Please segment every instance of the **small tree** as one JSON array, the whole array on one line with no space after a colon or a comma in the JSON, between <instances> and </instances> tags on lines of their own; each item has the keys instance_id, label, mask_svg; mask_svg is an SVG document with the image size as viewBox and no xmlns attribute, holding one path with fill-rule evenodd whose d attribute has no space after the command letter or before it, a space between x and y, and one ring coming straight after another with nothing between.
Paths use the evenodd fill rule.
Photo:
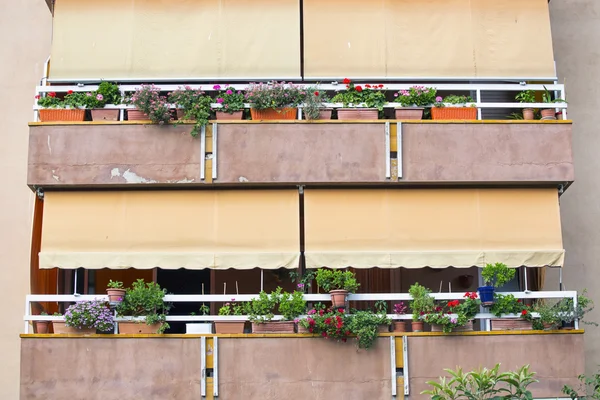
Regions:
<instances>
[{"instance_id":1,"label":"small tree","mask_svg":"<svg viewBox=\"0 0 600 400\"><path fill-rule=\"evenodd\" d=\"M515 269L508 268L506 264L500 263L491 264L487 263L483 270L481 274L484 281L487 286L492 286L496 288L500 287L504 285L510 281L515 277Z\"/></svg>"}]
</instances>

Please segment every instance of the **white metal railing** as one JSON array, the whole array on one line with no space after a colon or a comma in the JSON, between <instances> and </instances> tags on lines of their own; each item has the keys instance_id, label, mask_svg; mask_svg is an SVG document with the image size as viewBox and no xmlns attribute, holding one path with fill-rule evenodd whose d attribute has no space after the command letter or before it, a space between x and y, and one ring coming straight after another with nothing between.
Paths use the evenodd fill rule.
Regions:
<instances>
[{"instance_id":1,"label":"white metal railing","mask_svg":"<svg viewBox=\"0 0 600 400\"><path fill-rule=\"evenodd\" d=\"M29 334L29 325L31 321L64 321L64 316L36 315L31 314L31 307L32 303L44 302L49 303L68 303L86 300L108 300L108 295L30 295L26 295L24 322L25 320L24 332ZM164 301L171 303L183 302L190 303L217 303L249 301L259 296L257 294L245 295L202 295L191 294L187 295L166 295ZM526 291L524 292L511 292L501 293L506 295L511 294L516 298L529 300L536 299L558 299L569 298L573 300L574 306L577 306L577 291ZM349 294L349 301L411 301L411 296L407 293L372 293L368 294ZM209 315L203 316L181 315L168 315L165 320L173 322L199 322L237 320L247 320L247 316L227 316ZM465 292L455 292L453 293L435 293L431 295L436 299L444 301L453 300L462 300ZM323 302L330 301L330 294L305 294L304 299L309 302ZM497 318L488 312L476 314L475 319L481 320L484 325L482 330L490 331L490 318ZM397 320L408 320L412 318L411 314L400 315L388 314L390 318ZM132 318L115 318L115 321L126 321ZM516 315L504 315L503 318L519 317ZM283 316L277 315L273 320L280 320ZM574 328L578 329L578 323L576 319ZM539 316L533 313L534 318Z\"/></svg>"},{"instance_id":2,"label":"white metal railing","mask_svg":"<svg viewBox=\"0 0 600 400\"><path fill-rule=\"evenodd\" d=\"M547 90L554 93L557 98L566 100L565 88L563 84L550 84L546 85L538 84L515 83L477 84L462 83L452 84L392 83L385 85L385 91L393 91L406 90L415 85L430 87L434 87L439 91L473 92L475 102L469 104L478 108L478 120L482 119L481 109L513 109L536 108L553 108L557 110L562 110L562 119L567 119L568 103L530 103L508 102L504 103L486 102L482 101L482 92L517 92L525 90L543 91ZM65 93L69 91L80 92L90 92L98 89L98 85L80 85L48 86L37 86L35 95L43 95L50 92ZM345 91L345 84L337 82L326 84L318 84L319 90L328 91ZM183 87L183 84L156 84L155 87L164 92L174 91ZM194 89L201 89L206 92L215 92L212 84L198 84L184 85ZM140 85L123 84L118 86L123 95L134 92ZM106 108L124 110L136 108L130 105L120 104L107 106ZM247 88L248 84L235 82L228 85L236 90L243 90ZM41 107L37 106L37 100L33 106L34 114L34 122L39 120L38 111ZM326 107L337 108L342 107L342 103L325 103ZM385 108L393 108L398 107L398 103L386 103ZM302 106L299 106L298 119L302 119ZM213 103L212 108L220 108L221 104ZM298 85L308 86L312 85L300 81ZM120 121L124 120L123 110L120 114ZM218 83L223 87L228 83ZM245 108L250 108L250 104L245 104Z\"/></svg>"}]
</instances>

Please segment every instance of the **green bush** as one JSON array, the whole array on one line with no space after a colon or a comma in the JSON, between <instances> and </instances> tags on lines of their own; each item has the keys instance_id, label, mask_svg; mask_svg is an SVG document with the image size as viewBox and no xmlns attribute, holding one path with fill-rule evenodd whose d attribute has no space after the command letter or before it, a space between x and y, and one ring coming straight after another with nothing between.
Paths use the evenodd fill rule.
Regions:
<instances>
[{"instance_id":1,"label":"green bush","mask_svg":"<svg viewBox=\"0 0 600 400\"><path fill-rule=\"evenodd\" d=\"M145 283L143 279L138 279L131 287L126 289L126 294L124 300L117 305L116 311L119 316L144 317L147 325L152 325L159 322L161 325L159 332L160 334L170 327L166 320L166 315L171 307L163 301L167 290L159 288L161 287L155 282Z\"/></svg>"},{"instance_id":2,"label":"green bush","mask_svg":"<svg viewBox=\"0 0 600 400\"><path fill-rule=\"evenodd\" d=\"M360 285L356 280L355 274L350 271L319 269L316 274L316 281L318 286L327 292L334 290L346 290L350 293L355 293Z\"/></svg>"},{"instance_id":3,"label":"green bush","mask_svg":"<svg viewBox=\"0 0 600 400\"><path fill-rule=\"evenodd\" d=\"M413 299L410 303L410 307L413 313L413 321L418 321L421 316L428 313L432 312L435 308L435 302L434 298L430 295L431 291L423 286L417 282L409 288L409 293Z\"/></svg>"},{"instance_id":4,"label":"green bush","mask_svg":"<svg viewBox=\"0 0 600 400\"><path fill-rule=\"evenodd\" d=\"M484 281L486 285L491 286L498 288L501 287L510 281L515 277L515 269L508 268L505 264L501 263L497 263L493 264L488 263L483 269L481 274Z\"/></svg>"}]
</instances>

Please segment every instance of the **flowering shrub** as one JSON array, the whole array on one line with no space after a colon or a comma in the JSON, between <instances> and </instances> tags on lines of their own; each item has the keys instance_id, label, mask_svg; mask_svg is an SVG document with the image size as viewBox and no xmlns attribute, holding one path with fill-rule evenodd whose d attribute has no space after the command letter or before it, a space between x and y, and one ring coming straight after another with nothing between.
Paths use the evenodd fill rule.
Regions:
<instances>
[{"instance_id":1,"label":"flowering shrub","mask_svg":"<svg viewBox=\"0 0 600 400\"><path fill-rule=\"evenodd\" d=\"M306 89L307 94L304 102L304 106L303 111L305 116L307 120L313 120L318 119L320 115L320 111L323 107L323 103L329 102L329 98L325 92L319 90L317 86L313 86Z\"/></svg>"},{"instance_id":2,"label":"flowering shrub","mask_svg":"<svg viewBox=\"0 0 600 400\"><path fill-rule=\"evenodd\" d=\"M433 311L426 313L424 312L421 317L422 320L430 324L441 325L443 332L448 333L452 331L452 329L463 326L473 319L477 313L481 303L476 292L467 292L464 296L463 302L456 300L449 301L443 306L436 306Z\"/></svg>"},{"instance_id":3,"label":"flowering shrub","mask_svg":"<svg viewBox=\"0 0 600 400\"><path fill-rule=\"evenodd\" d=\"M385 95L384 84L374 85L367 84L363 86L353 84L349 78L344 79L344 84L346 84L346 91L337 93L331 100L333 102L342 103L344 107L360 107L375 108L383 112L383 107L387 102Z\"/></svg>"},{"instance_id":4,"label":"flowering shrub","mask_svg":"<svg viewBox=\"0 0 600 400\"><path fill-rule=\"evenodd\" d=\"M244 315L248 304L243 302L235 303L235 298L232 298L230 303L226 303L218 310L218 315L223 316L227 316L234 315L238 316L240 315Z\"/></svg>"},{"instance_id":5,"label":"flowering shrub","mask_svg":"<svg viewBox=\"0 0 600 400\"><path fill-rule=\"evenodd\" d=\"M170 110L165 96L160 95L160 90L153 85L142 85L131 97L127 99L127 103L135 106L139 110L145 114L155 123L161 124L168 123L171 118Z\"/></svg>"},{"instance_id":6,"label":"flowering shrub","mask_svg":"<svg viewBox=\"0 0 600 400\"><path fill-rule=\"evenodd\" d=\"M122 100L121 94L119 88L115 83L107 82L101 82L97 91L87 92L84 98L85 104L87 108L92 109L104 108L106 104L120 104Z\"/></svg>"},{"instance_id":7,"label":"flowering shrub","mask_svg":"<svg viewBox=\"0 0 600 400\"><path fill-rule=\"evenodd\" d=\"M287 84L284 82L272 82L270 83L251 83L246 90L245 98L250 103L252 108L259 110L268 109L277 109L289 107L295 107L304 101L307 92L300 86L295 85L292 83Z\"/></svg>"},{"instance_id":8,"label":"flowering shrub","mask_svg":"<svg viewBox=\"0 0 600 400\"><path fill-rule=\"evenodd\" d=\"M55 92L49 92L43 97L36 95L35 97L37 100L38 105L44 108L82 108L86 106L85 95L81 93L77 93L70 90L64 97L64 99L59 98Z\"/></svg>"},{"instance_id":9,"label":"flowering shrub","mask_svg":"<svg viewBox=\"0 0 600 400\"><path fill-rule=\"evenodd\" d=\"M63 108L62 105L63 104L62 100L58 97L57 96L55 92L47 92L45 97L41 97L41 95L36 95L35 97L37 101L38 105L44 108Z\"/></svg>"},{"instance_id":10,"label":"flowering shrub","mask_svg":"<svg viewBox=\"0 0 600 400\"><path fill-rule=\"evenodd\" d=\"M505 314L516 314L521 318L530 321L534 320L531 314L531 308L527 305L523 304L521 300L516 298L512 295L504 295L495 293L494 298L495 298L495 302L490 309L490 311L493 315L497 317L501 317Z\"/></svg>"},{"instance_id":11,"label":"flowering shrub","mask_svg":"<svg viewBox=\"0 0 600 400\"><path fill-rule=\"evenodd\" d=\"M79 329L86 328L92 328L101 331L108 331L114 328L113 318L112 314L105 301L97 300L90 301L81 301L76 303L68 308L65 313L66 326Z\"/></svg>"},{"instance_id":12,"label":"flowering shrub","mask_svg":"<svg viewBox=\"0 0 600 400\"><path fill-rule=\"evenodd\" d=\"M455 106L460 106L465 107L467 103L472 103L475 101L469 96L450 95L443 98L439 96L436 97L434 107L443 107L448 104ZM475 107L475 105L471 105L471 107Z\"/></svg>"},{"instance_id":13,"label":"flowering shrub","mask_svg":"<svg viewBox=\"0 0 600 400\"><path fill-rule=\"evenodd\" d=\"M436 88L427 88L423 86L414 86L406 90L402 90L394 94L396 98L395 102L399 103L403 107L428 107L432 105L435 101L436 97Z\"/></svg>"},{"instance_id":14,"label":"flowering shrub","mask_svg":"<svg viewBox=\"0 0 600 400\"><path fill-rule=\"evenodd\" d=\"M207 124L210 116L210 106L212 99L201 90L195 90L188 86L186 86L168 94L168 101L183 110L184 114L182 120L194 120L196 121L190 135L195 137L200 133L202 128ZM182 123L181 119L178 123Z\"/></svg>"},{"instance_id":15,"label":"flowering shrub","mask_svg":"<svg viewBox=\"0 0 600 400\"><path fill-rule=\"evenodd\" d=\"M231 114L235 112L240 111L244 109L244 103L245 97L242 91L237 91L233 88L227 85L223 88L219 85L214 85L213 89L219 91L216 96L215 102L219 104L222 107L214 110L224 112Z\"/></svg>"}]
</instances>

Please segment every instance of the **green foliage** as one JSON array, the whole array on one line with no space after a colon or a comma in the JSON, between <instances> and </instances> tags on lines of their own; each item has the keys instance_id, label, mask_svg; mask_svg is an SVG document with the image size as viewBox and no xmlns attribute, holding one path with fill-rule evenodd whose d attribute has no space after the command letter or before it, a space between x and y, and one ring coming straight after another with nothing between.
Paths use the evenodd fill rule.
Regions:
<instances>
[{"instance_id":1,"label":"green foliage","mask_svg":"<svg viewBox=\"0 0 600 400\"><path fill-rule=\"evenodd\" d=\"M355 293L358 289L360 285L357 281L354 272L349 271L322 269L324 268L317 270L316 275L316 279L317 285L327 292L334 290L345 290L351 293Z\"/></svg>"},{"instance_id":2,"label":"green foliage","mask_svg":"<svg viewBox=\"0 0 600 400\"><path fill-rule=\"evenodd\" d=\"M531 90L525 90L515 95L515 99L521 103L535 103L536 101L535 91Z\"/></svg>"},{"instance_id":3,"label":"green foliage","mask_svg":"<svg viewBox=\"0 0 600 400\"><path fill-rule=\"evenodd\" d=\"M160 95L160 90L153 85L142 85L132 96L126 99L126 103L134 105L139 110L147 115L151 119L153 123L161 124L168 123L171 118L170 110L167 101L167 97Z\"/></svg>"},{"instance_id":4,"label":"green foliage","mask_svg":"<svg viewBox=\"0 0 600 400\"><path fill-rule=\"evenodd\" d=\"M303 292L299 291L294 291L293 293L283 292L279 299L279 313L283 316L284 320L290 321L295 319L306 311L306 302L303 296Z\"/></svg>"},{"instance_id":5,"label":"green foliage","mask_svg":"<svg viewBox=\"0 0 600 400\"><path fill-rule=\"evenodd\" d=\"M381 300L379 300L374 303L375 312L379 314L387 314L387 307L388 309L387 301Z\"/></svg>"},{"instance_id":6,"label":"green foliage","mask_svg":"<svg viewBox=\"0 0 600 400\"><path fill-rule=\"evenodd\" d=\"M538 381L534 379L535 373L529 371L529 366L525 365L516 371L511 371L502 373L498 371L501 364L497 364L494 368L490 369L485 368L469 372L464 372L461 367L455 370L449 369L445 370L451 377L443 377L438 381L430 381L426 383L434 388L420 393L430 395L433 400L456 400L460 399L479 400L489 399L500 400L514 400L518 399L527 400L533 400L532 392L527 389L530 385Z\"/></svg>"},{"instance_id":7,"label":"green foliage","mask_svg":"<svg viewBox=\"0 0 600 400\"><path fill-rule=\"evenodd\" d=\"M64 99L59 98L55 92L49 92L43 97L39 96L41 95L36 96L38 105L44 108L72 108L70 109L84 108L86 105L86 94L70 91L62 98Z\"/></svg>"},{"instance_id":8,"label":"green foliage","mask_svg":"<svg viewBox=\"0 0 600 400\"><path fill-rule=\"evenodd\" d=\"M547 300L542 301L538 301L533 308L533 311L539 313L539 319L535 320L533 325L534 329L539 330L545 329L543 325L549 325L549 329L555 329L561 324L561 319L558 313L556 308L556 304L552 304Z\"/></svg>"},{"instance_id":9,"label":"green foliage","mask_svg":"<svg viewBox=\"0 0 600 400\"><path fill-rule=\"evenodd\" d=\"M138 279L131 287L126 289L126 294L122 302L117 305L117 314L121 316L144 317L147 325L151 325L155 323L161 323L159 334L165 331L169 326L166 322L166 315L171 307L163 301L167 290L159 288L161 287L155 282L145 283L143 279Z\"/></svg>"},{"instance_id":10,"label":"green foliage","mask_svg":"<svg viewBox=\"0 0 600 400\"><path fill-rule=\"evenodd\" d=\"M501 287L510 281L515 277L515 269L508 268L506 264L500 263L496 263L494 264L488 263L483 269L481 273L483 279L487 286L492 286L497 288Z\"/></svg>"},{"instance_id":11,"label":"green foliage","mask_svg":"<svg viewBox=\"0 0 600 400\"><path fill-rule=\"evenodd\" d=\"M431 291L423 286L417 282L409 288L409 293L413 299L410 303L410 307L413 313L413 321L418 321L421 316L434 310L435 308L435 302L434 298L430 295Z\"/></svg>"},{"instance_id":12,"label":"green foliage","mask_svg":"<svg viewBox=\"0 0 600 400\"><path fill-rule=\"evenodd\" d=\"M568 298L561 299L555 306L556 315L559 317L562 322L569 324L577 319L581 322L588 325L599 326L596 322L589 321L584 319L585 314L586 314L594 309L594 302L586 296L588 290L584 290L577 298L577 306L574 306L572 299Z\"/></svg>"},{"instance_id":13,"label":"green foliage","mask_svg":"<svg viewBox=\"0 0 600 400\"><path fill-rule=\"evenodd\" d=\"M303 297L303 292L295 291L293 293L283 292L281 287L279 287L268 295L265 291L261 291L258 297L251 300L249 304L249 320L258 323L271 321L274 316L275 312L279 312L283 317L287 321L293 320L306 311L306 302Z\"/></svg>"},{"instance_id":14,"label":"green foliage","mask_svg":"<svg viewBox=\"0 0 600 400\"><path fill-rule=\"evenodd\" d=\"M253 108L258 110L269 109L276 109L290 107L295 107L304 101L307 92L300 86L295 85L291 82L287 84L284 82L271 82L267 83L250 84L246 91L246 98Z\"/></svg>"},{"instance_id":15,"label":"green foliage","mask_svg":"<svg viewBox=\"0 0 600 400\"><path fill-rule=\"evenodd\" d=\"M529 321L533 320L530 307L522 303L522 301L517 299L512 295L504 295L496 293L494 294L495 301L493 305L491 306L490 311L493 315L497 317L501 317L506 314L513 314L517 315L521 318Z\"/></svg>"},{"instance_id":16,"label":"green foliage","mask_svg":"<svg viewBox=\"0 0 600 400\"><path fill-rule=\"evenodd\" d=\"M64 108L62 99L59 98L55 92L49 92L44 96L36 95L37 103L40 107L47 108Z\"/></svg>"},{"instance_id":17,"label":"green foliage","mask_svg":"<svg viewBox=\"0 0 600 400\"><path fill-rule=\"evenodd\" d=\"M210 313L210 307L203 303L200 307L199 310L199 314L202 315L209 315Z\"/></svg>"},{"instance_id":18,"label":"green foliage","mask_svg":"<svg viewBox=\"0 0 600 400\"><path fill-rule=\"evenodd\" d=\"M508 118L506 119L517 120L523 120L524 118L522 113L512 113L506 117Z\"/></svg>"},{"instance_id":19,"label":"green foliage","mask_svg":"<svg viewBox=\"0 0 600 400\"><path fill-rule=\"evenodd\" d=\"M472 320L478 311L481 303L477 297L477 293L473 292L467 292L462 303L458 300L449 301L444 305L436 307L433 311L422 315L421 318L424 322L441 326L444 333L449 333L454 329L465 325Z\"/></svg>"},{"instance_id":20,"label":"green foliage","mask_svg":"<svg viewBox=\"0 0 600 400\"><path fill-rule=\"evenodd\" d=\"M566 101L562 99L558 98L557 99L553 99L551 94L545 86L544 87L545 91L544 92L542 95L542 102L545 103L566 103Z\"/></svg>"},{"instance_id":21,"label":"green foliage","mask_svg":"<svg viewBox=\"0 0 600 400\"><path fill-rule=\"evenodd\" d=\"M356 85L346 78L344 82L346 85L346 91L340 92L333 97L331 101L335 103L342 103L344 107L360 107L375 108L382 112L384 106L387 102L383 85L364 85L364 87L360 85Z\"/></svg>"},{"instance_id":22,"label":"green foliage","mask_svg":"<svg viewBox=\"0 0 600 400\"><path fill-rule=\"evenodd\" d=\"M381 325L390 325L392 321L383 314L377 314L370 311L358 311L350 316L348 326L351 333L356 336L357 344L358 348L367 349L373 346L378 336L378 327Z\"/></svg>"},{"instance_id":23,"label":"green foliage","mask_svg":"<svg viewBox=\"0 0 600 400\"><path fill-rule=\"evenodd\" d=\"M234 88L227 85L223 88L218 84L213 86L213 89L219 91L216 95L215 101L222 106L214 110L231 114L238 111L244 110L244 103L245 97L241 90L236 91Z\"/></svg>"},{"instance_id":24,"label":"green foliage","mask_svg":"<svg viewBox=\"0 0 600 400\"><path fill-rule=\"evenodd\" d=\"M404 107L429 107L435 102L436 94L437 93L436 89L431 87L427 88L422 86L414 86L406 90L402 90L395 94L396 99L395 102L400 103Z\"/></svg>"},{"instance_id":25,"label":"green foliage","mask_svg":"<svg viewBox=\"0 0 600 400\"><path fill-rule=\"evenodd\" d=\"M455 106L461 106L465 107L467 103L473 103L474 101L471 96L457 95L448 95L440 101L440 97L436 98L436 103L433 105L436 107L443 107L448 104ZM475 105L470 105L473 107Z\"/></svg>"},{"instance_id":26,"label":"green foliage","mask_svg":"<svg viewBox=\"0 0 600 400\"><path fill-rule=\"evenodd\" d=\"M566 385L563 387L562 392L568 396L573 400L600 400L600 373L596 373L590 377L586 377L586 375L579 375L578 378L580 381L579 387L576 389L570 386Z\"/></svg>"},{"instance_id":27,"label":"green foliage","mask_svg":"<svg viewBox=\"0 0 600 400\"><path fill-rule=\"evenodd\" d=\"M315 120L319 118L321 109L323 108L323 103L329 102L329 98L325 91L320 91L317 86L306 87L306 98L304 99L304 103L303 112L307 120Z\"/></svg>"},{"instance_id":28,"label":"green foliage","mask_svg":"<svg viewBox=\"0 0 600 400\"><path fill-rule=\"evenodd\" d=\"M109 283L107 284L107 288L116 289L122 289L123 287L123 282L119 281L117 281L109 280Z\"/></svg>"},{"instance_id":29,"label":"green foliage","mask_svg":"<svg viewBox=\"0 0 600 400\"><path fill-rule=\"evenodd\" d=\"M185 120L192 120L196 122L190 133L193 137L197 137L203 127L207 125L211 114L211 105L212 99L200 90L195 90L188 86L186 86L168 94L168 100L171 104L175 104L178 108L183 110L183 117L176 123L181 124Z\"/></svg>"},{"instance_id":30,"label":"green foliage","mask_svg":"<svg viewBox=\"0 0 600 400\"><path fill-rule=\"evenodd\" d=\"M104 108L106 104L120 104L122 100L121 93L118 86L114 83L108 82L101 82L99 86L98 90L86 93L85 96L85 104L87 108L92 109Z\"/></svg>"},{"instance_id":31,"label":"green foliage","mask_svg":"<svg viewBox=\"0 0 600 400\"><path fill-rule=\"evenodd\" d=\"M246 302L239 302L235 303L233 298L231 303L225 303L218 311L218 315L223 316L227 316L234 315L238 316L248 314L250 306L250 304Z\"/></svg>"},{"instance_id":32,"label":"green foliage","mask_svg":"<svg viewBox=\"0 0 600 400\"><path fill-rule=\"evenodd\" d=\"M297 282L297 289L306 293L307 289L312 286L312 283L315 278L316 274L315 270L305 270L303 274L297 271L293 270L289 272L289 276L292 282Z\"/></svg>"}]
</instances>

